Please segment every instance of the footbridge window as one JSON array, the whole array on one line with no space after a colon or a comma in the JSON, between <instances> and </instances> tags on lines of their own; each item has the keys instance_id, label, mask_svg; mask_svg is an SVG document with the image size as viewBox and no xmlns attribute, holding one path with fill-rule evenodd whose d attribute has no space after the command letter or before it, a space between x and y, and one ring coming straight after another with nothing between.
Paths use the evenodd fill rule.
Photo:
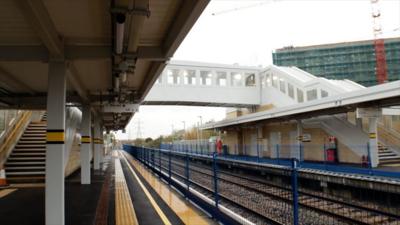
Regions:
<instances>
[{"instance_id":1,"label":"footbridge window","mask_svg":"<svg viewBox=\"0 0 400 225\"><path fill-rule=\"evenodd\" d=\"M179 71L181 70L175 69L171 69L167 71L167 83L170 84L177 84L181 83L179 81Z\"/></svg>"},{"instance_id":2,"label":"footbridge window","mask_svg":"<svg viewBox=\"0 0 400 225\"><path fill-rule=\"evenodd\" d=\"M195 85L196 83L196 75L195 70L183 70L184 84L187 85Z\"/></svg>"},{"instance_id":3,"label":"footbridge window","mask_svg":"<svg viewBox=\"0 0 400 225\"><path fill-rule=\"evenodd\" d=\"M324 98L329 96L327 95L329 95L327 91L321 89L321 97Z\"/></svg>"},{"instance_id":4,"label":"footbridge window","mask_svg":"<svg viewBox=\"0 0 400 225\"><path fill-rule=\"evenodd\" d=\"M217 72L217 85L220 86L227 86L227 73L225 72Z\"/></svg>"},{"instance_id":5,"label":"footbridge window","mask_svg":"<svg viewBox=\"0 0 400 225\"><path fill-rule=\"evenodd\" d=\"M271 81L272 83L271 78L271 74L266 74L266 87L272 86L271 85Z\"/></svg>"},{"instance_id":6,"label":"footbridge window","mask_svg":"<svg viewBox=\"0 0 400 225\"><path fill-rule=\"evenodd\" d=\"M289 98L290 96L293 100L295 98L294 93L294 88L292 84L288 83L288 92Z\"/></svg>"},{"instance_id":7,"label":"footbridge window","mask_svg":"<svg viewBox=\"0 0 400 225\"><path fill-rule=\"evenodd\" d=\"M286 84L284 79L280 78L279 82L280 90L282 93L286 93Z\"/></svg>"},{"instance_id":8,"label":"footbridge window","mask_svg":"<svg viewBox=\"0 0 400 225\"><path fill-rule=\"evenodd\" d=\"M297 101L300 103L304 102L304 94L302 90L298 89L297 90Z\"/></svg>"},{"instance_id":9,"label":"footbridge window","mask_svg":"<svg viewBox=\"0 0 400 225\"><path fill-rule=\"evenodd\" d=\"M312 89L312 90L307 91L307 101L309 101L317 99L317 91L316 89Z\"/></svg>"},{"instance_id":10,"label":"footbridge window","mask_svg":"<svg viewBox=\"0 0 400 225\"><path fill-rule=\"evenodd\" d=\"M254 86L256 85L255 80L255 74L253 73L247 73L245 74L246 78L245 80L246 82L246 86Z\"/></svg>"},{"instance_id":11,"label":"footbridge window","mask_svg":"<svg viewBox=\"0 0 400 225\"><path fill-rule=\"evenodd\" d=\"M213 73L212 75L211 71L200 71L200 75L201 85L205 85L209 86L212 85L212 81Z\"/></svg>"},{"instance_id":12,"label":"footbridge window","mask_svg":"<svg viewBox=\"0 0 400 225\"><path fill-rule=\"evenodd\" d=\"M276 75L272 75L272 86L276 88L278 88L278 77Z\"/></svg>"},{"instance_id":13,"label":"footbridge window","mask_svg":"<svg viewBox=\"0 0 400 225\"><path fill-rule=\"evenodd\" d=\"M231 72L232 80L232 86L243 86L243 75L241 73L233 72L232 74Z\"/></svg>"}]
</instances>

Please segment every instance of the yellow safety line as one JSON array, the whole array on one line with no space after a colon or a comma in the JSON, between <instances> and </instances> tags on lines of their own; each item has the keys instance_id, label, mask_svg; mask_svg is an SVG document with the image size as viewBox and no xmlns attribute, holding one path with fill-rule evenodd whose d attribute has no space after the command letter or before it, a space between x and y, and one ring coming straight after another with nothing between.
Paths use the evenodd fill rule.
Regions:
<instances>
[{"instance_id":1,"label":"yellow safety line","mask_svg":"<svg viewBox=\"0 0 400 225\"><path fill-rule=\"evenodd\" d=\"M139 224L134 210L132 202L126 182L123 172L120 160L121 159L117 158L115 160L115 201L116 221L116 225L137 225Z\"/></svg>"},{"instance_id":2,"label":"yellow safety line","mask_svg":"<svg viewBox=\"0 0 400 225\"><path fill-rule=\"evenodd\" d=\"M13 192L17 190L18 189L3 189L5 190L0 190L0 198L7 196L7 195L12 193Z\"/></svg>"},{"instance_id":3,"label":"yellow safety line","mask_svg":"<svg viewBox=\"0 0 400 225\"><path fill-rule=\"evenodd\" d=\"M185 224L193 224L198 225L202 224L206 225L211 223L206 215L200 215L201 213L192 206L188 204L188 202L181 199L181 197L170 189L167 185L156 178L141 165L130 156L131 155L124 154L127 159L132 163L133 167L137 169L137 170L144 178L153 188L157 192L167 205L169 205L171 208L177 215ZM167 194L162 193L166 190L170 192Z\"/></svg>"},{"instance_id":4,"label":"yellow safety line","mask_svg":"<svg viewBox=\"0 0 400 225\"><path fill-rule=\"evenodd\" d=\"M172 225L164 213L160 208L147 189L140 180L136 173L128 162L126 158L123 154L121 154L126 163L127 163L128 167L141 187L144 192L149 200L153 207L156 211L165 225Z\"/></svg>"}]
</instances>

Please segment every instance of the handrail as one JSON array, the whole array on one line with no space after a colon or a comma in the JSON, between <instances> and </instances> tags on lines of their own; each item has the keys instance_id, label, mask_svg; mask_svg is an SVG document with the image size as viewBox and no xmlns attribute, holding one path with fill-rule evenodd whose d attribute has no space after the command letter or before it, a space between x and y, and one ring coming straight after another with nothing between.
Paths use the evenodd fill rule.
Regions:
<instances>
[{"instance_id":1,"label":"handrail","mask_svg":"<svg viewBox=\"0 0 400 225\"><path fill-rule=\"evenodd\" d=\"M14 142L16 138L16 134L27 121L30 117L32 114L31 110L26 112L24 112L20 119L14 124L10 128L10 133L6 136L4 141L0 144L0 160L2 160L4 152L8 149L10 148L12 142L13 143ZM4 162L0 161L0 165L1 164Z\"/></svg>"}]
</instances>

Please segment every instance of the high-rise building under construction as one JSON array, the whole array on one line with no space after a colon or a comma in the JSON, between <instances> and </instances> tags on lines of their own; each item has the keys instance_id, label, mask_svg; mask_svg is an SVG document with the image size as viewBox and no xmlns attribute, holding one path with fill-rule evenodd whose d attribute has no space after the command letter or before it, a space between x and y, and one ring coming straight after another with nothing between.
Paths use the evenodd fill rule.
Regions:
<instances>
[{"instance_id":1,"label":"high-rise building under construction","mask_svg":"<svg viewBox=\"0 0 400 225\"><path fill-rule=\"evenodd\" d=\"M331 79L349 79L365 86L371 86L377 84L376 66L376 62L374 44L373 40L340 43L299 47L286 47L276 50L273 54L273 64L280 66L295 66L308 72L314 75ZM385 48L387 68L387 73L388 81L400 80L400 38L385 39Z\"/></svg>"}]
</instances>

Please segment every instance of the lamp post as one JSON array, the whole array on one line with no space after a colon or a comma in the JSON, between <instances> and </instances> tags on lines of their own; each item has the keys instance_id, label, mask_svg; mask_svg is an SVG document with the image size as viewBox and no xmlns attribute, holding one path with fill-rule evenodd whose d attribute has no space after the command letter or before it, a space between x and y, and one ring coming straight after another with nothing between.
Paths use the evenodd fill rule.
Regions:
<instances>
[{"instance_id":1,"label":"lamp post","mask_svg":"<svg viewBox=\"0 0 400 225\"><path fill-rule=\"evenodd\" d=\"M198 139L200 139L199 142L200 151L202 154L202 144L201 144L203 137L202 136L202 132L201 128L202 124L202 116L198 116L200 120L199 133L200 138Z\"/></svg>"},{"instance_id":2,"label":"lamp post","mask_svg":"<svg viewBox=\"0 0 400 225\"><path fill-rule=\"evenodd\" d=\"M185 121L182 121L183 125L183 138L185 138L186 134L185 136L186 130L186 125Z\"/></svg>"}]
</instances>

